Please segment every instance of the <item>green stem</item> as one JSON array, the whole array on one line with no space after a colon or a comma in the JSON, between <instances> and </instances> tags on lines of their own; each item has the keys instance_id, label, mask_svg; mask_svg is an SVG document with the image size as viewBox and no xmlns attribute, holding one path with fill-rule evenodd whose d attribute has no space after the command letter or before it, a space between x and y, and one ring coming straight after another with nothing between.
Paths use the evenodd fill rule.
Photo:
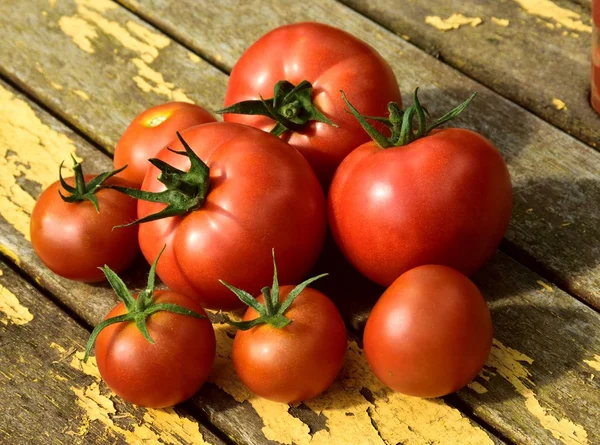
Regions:
<instances>
[{"instance_id":1,"label":"green stem","mask_svg":"<svg viewBox=\"0 0 600 445\"><path fill-rule=\"evenodd\" d=\"M242 290L228 284L221 280L220 282L236 294L241 301L254 309L258 312L259 316L253 320L247 321L234 321L224 315L225 322L242 330L247 330L262 324L268 324L279 329L283 328L293 322L285 314L295 300L309 284L329 274L322 274L308 279L298 285L291 291L283 302L280 302L280 298L278 276L274 248L272 252L274 273L273 278L273 282L271 287L264 287L261 291L264 297L265 303L261 304L248 293Z\"/></svg>"}]
</instances>

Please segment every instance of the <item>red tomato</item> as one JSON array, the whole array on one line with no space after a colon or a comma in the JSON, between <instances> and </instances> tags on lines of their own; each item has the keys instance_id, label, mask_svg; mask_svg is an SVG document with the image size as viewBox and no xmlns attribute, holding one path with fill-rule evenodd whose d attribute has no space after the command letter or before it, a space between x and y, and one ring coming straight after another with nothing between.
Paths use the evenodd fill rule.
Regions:
<instances>
[{"instance_id":1,"label":"red tomato","mask_svg":"<svg viewBox=\"0 0 600 445\"><path fill-rule=\"evenodd\" d=\"M186 130L181 135L193 150L210 168L210 189L201 207L182 216L165 218L141 224L139 234L140 247L148 261L154 258L166 243L166 249L158 268L158 276L173 290L195 298L205 307L225 310L240 307L241 303L235 296L219 283L220 279L257 294L265 282L269 282L271 275L270 251L274 247L278 252L282 281L293 282L303 277L315 262L322 248L326 227L324 196L317 178L301 155L278 138L250 127L229 123L210 123ZM164 149L156 157L185 172L191 167L189 158ZM142 187L144 191L161 192L167 187L158 179L159 170L153 165L148 171ZM165 209L165 204L139 200L137 217L142 218ZM178 141L169 146L176 151L183 151L183 145Z\"/></svg>"},{"instance_id":2,"label":"red tomato","mask_svg":"<svg viewBox=\"0 0 600 445\"><path fill-rule=\"evenodd\" d=\"M114 157L114 169L129 165L119 176L127 180L133 185L139 187L149 166L148 159L153 157L163 148L174 139L177 131L182 131L193 126L210 122L215 122L215 118L203 108L193 104L182 102L168 102L148 109L137 116L125 131L116 146Z\"/></svg>"},{"instance_id":3,"label":"red tomato","mask_svg":"<svg viewBox=\"0 0 600 445\"><path fill-rule=\"evenodd\" d=\"M30 233L32 245L37 255L46 266L58 275L69 279L87 282L103 281L104 275L98 267L106 265L119 272L127 268L138 254L137 226L113 230L113 227L134 221L136 217L136 200L110 189L101 189L95 193L99 206L99 213L89 200L78 202L65 202L59 194L59 190L63 195L70 195L58 181L51 185L39 196L32 213L30 223ZM125 185L125 181L112 176L104 185ZM66 183L71 186L75 186L75 177L65 178ZM84 175L85 182L89 183L95 175Z\"/></svg>"},{"instance_id":4,"label":"red tomato","mask_svg":"<svg viewBox=\"0 0 600 445\"><path fill-rule=\"evenodd\" d=\"M245 331L239 330L236 334L233 345L232 357L235 370L241 380L253 393L270 400L291 404L310 399L320 394L330 386L341 369L347 346L347 336L343 320L334 304L322 292L306 287L293 302L284 316L293 321L281 329L268 324L259 325ZM250 321L260 316L254 308L248 308L242 321ZM279 299L282 303L295 286L281 286ZM262 294L257 299L260 304L266 303Z\"/></svg>"},{"instance_id":5,"label":"red tomato","mask_svg":"<svg viewBox=\"0 0 600 445\"><path fill-rule=\"evenodd\" d=\"M122 398L134 404L147 407L160 408L173 406L187 399L197 392L208 377L214 360L216 347L214 331L208 318L200 319L185 315L160 310L146 318L146 325L153 344L146 339L133 321L113 324L100 331L95 344L95 354L100 374L109 388ZM154 300L156 304L168 303L175 304L206 316L201 306L185 296L169 291L154 291ZM106 319L125 314L127 310L122 301L107 314Z\"/></svg>"},{"instance_id":6,"label":"red tomato","mask_svg":"<svg viewBox=\"0 0 600 445\"><path fill-rule=\"evenodd\" d=\"M404 146L382 149L373 141L359 147L348 156L340 166L333 180L328 197L328 216L331 230L338 245L350 262L368 278L386 287L403 273L417 266L427 264L440 264L449 266L469 275L479 268L491 257L505 233L511 216L512 198L511 182L507 168L499 152L488 139L470 130L453 128L435 131Z\"/></svg>"},{"instance_id":7,"label":"red tomato","mask_svg":"<svg viewBox=\"0 0 600 445\"><path fill-rule=\"evenodd\" d=\"M385 60L370 45L343 31L320 23L298 23L280 27L266 34L246 50L232 70L224 103L225 107L243 101L274 97L274 85L279 81L286 80L297 86L301 82L307 79L313 86L313 105L340 128L323 122L311 121L300 131L284 133L284 138L304 155L322 181L328 183L336 168L345 156L358 145L367 141L368 137L352 116L347 113L339 91L344 90L352 102L367 115L382 115L386 113L388 101L400 102L400 92L394 73ZM241 123L259 128L270 132L276 123L271 118L256 115L224 114L225 121Z\"/></svg>"},{"instance_id":8,"label":"red tomato","mask_svg":"<svg viewBox=\"0 0 600 445\"><path fill-rule=\"evenodd\" d=\"M364 333L364 351L369 364L376 376L391 389L409 395L423 397L438 397L457 391L473 379L484 365L492 346L493 330L489 310L479 290L468 278L456 271L444 266L428 265L415 268L403 274L386 290L371 312Z\"/></svg>"}]
</instances>

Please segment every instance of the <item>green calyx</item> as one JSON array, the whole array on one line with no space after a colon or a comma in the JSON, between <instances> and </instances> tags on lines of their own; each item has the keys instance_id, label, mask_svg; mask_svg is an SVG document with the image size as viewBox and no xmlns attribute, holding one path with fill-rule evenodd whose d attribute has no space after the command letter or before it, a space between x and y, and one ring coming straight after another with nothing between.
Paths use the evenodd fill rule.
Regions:
<instances>
[{"instance_id":1,"label":"green calyx","mask_svg":"<svg viewBox=\"0 0 600 445\"><path fill-rule=\"evenodd\" d=\"M116 186L110 187L134 198L146 201L163 203L168 204L163 210L119 227L125 227L137 224L188 213L199 208L203 205L210 186L210 169L195 153L178 132L177 137L184 147L185 151L181 152L168 149L174 153L188 157L191 163L189 171L185 172L174 167L159 159L153 158L148 161L161 171L157 179L166 186L166 190L159 192L149 192L131 188Z\"/></svg>"},{"instance_id":2,"label":"green calyx","mask_svg":"<svg viewBox=\"0 0 600 445\"><path fill-rule=\"evenodd\" d=\"M62 187L70 195L64 196L59 189L58 193L65 202L70 203L88 201L92 202L97 212L100 212L98 201L95 195L101 188L108 188L103 184L106 180L124 170L127 166L121 168L110 172L104 172L94 178L86 185L81 163L80 164L72 154L74 176L75 178L75 187L68 185L62 176L62 169L64 161L59 165L59 180Z\"/></svg>"},{"instance_id":3,"label":"green calyx","mask_svg":"<svg viewBox=\"0 0 600 445\"><path fill-rule=\"evenodd\" d=\"M178 305L170 303L154 303L155 276L157 263L164 250L164 246L161 251L153 263L149 273L147 287L139 293L138 298L134 299L124 283L118 275L107 266L100 268L105 274L111 286L117 295L123 302L127 310L125 314L113 317L103 321L95 327L88 341L83 361L86 362L97 337L102 330L108 326L116 323L129 322L134 322L148 342L153 344L154 342L149 333L146 325L146 321L149 316L160 311L165 311L197 318L208 318L193 311Z\"/></svg>"},{"instance_id":4,"label":"green calyx","mask_svg":"<svg viewBox=\"0 0 600 445\"><path fill-rule=\"evenodd\" d=\"M399 106L393 102L388 103L389 118L365 116L361 115L347 99L343 91L341 91L343 99L348 107L350 112L359 122L363 128L376 143L382 148L386 148L402 146L406 145L418 139L426 136L434 129L456 117L469 105L476 95L476 93L472 93L465 101L436 120L432 122L428 122L429 113L420 103L418 97L418 93L419 87L414 90L414 103L405 110L401 110ZM371 125L367 120L372 120L380 122L387 126L391 131L391 137L385 136ZM416 129L414 124L415 116L417 120Z\"/></svg>"},{"instance_id":5,"label":"green calyx","mask_svg":"<svg viewBox=\"0 0 600 445\"><path fill-rule=\"evenodd\" d=\"M285 327L294 321L284 315L299 295L309 284L329 274L322 274L308 279L298 285L291 291L283 302L280 302L279 286L277 269L274 248L272 252L274 273L273 276L273 282L271 287L264 287L261 291L264 297L265 303L263 304L259 303L252 295L221 280L219 281L232 291L245 304L257 311L260 316L252 320L237 322L224 315L225 322L242 330L247 330L258 325L267 324L280 329Z\"/></svg>"},{"instance_id":6,"label":"green calyx","mask_svg":"<svg viewBox=\"0 0 600 445\"><path fill-rule=\"evenodd\" d=\"M284 79L275 84L273 98L256 100L243 101L217 111L220 114L230 113L235 114L260 115L266 116L278 122L269 133L279 136L287 131L300 132L309 121L316 121L326 123L333 126L339 127L314 106L312 101L313 85L305 79L296 86Z\"/></svg>"}]
</instances>

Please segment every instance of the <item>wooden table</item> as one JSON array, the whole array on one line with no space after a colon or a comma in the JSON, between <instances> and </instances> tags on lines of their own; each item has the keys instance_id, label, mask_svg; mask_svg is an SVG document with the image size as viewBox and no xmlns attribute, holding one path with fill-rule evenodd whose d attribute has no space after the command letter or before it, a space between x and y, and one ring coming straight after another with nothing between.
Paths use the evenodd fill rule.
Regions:
<instances>
[{"instance_id":1,"label":"wooden table","mask_svg":"<svg viewBox=\"0 0 600 445\"><path fill-rule=\"evenodd\" d=\"M600 153L593 148L600 142L600 118L589 108L590 0L481 0L476 2L392 0L260 0L214 2L202 0L4 0L0 2L0 213L0 444L190 443L285 444L600 444ZM218 355L213 377L192 400L171 410L146 410L124 403L102 384L93 361L82 365L82 351L90 330L116 301L107 285L91 286L64 280L45 269L32 251L28 233L29 215L40 191L56 179L59 163L73 153L85 160L88 171L103 171L111 166L110 154L129 121L145 108L169 100L190 100L213 110L221 106L229 70L246 47L265 32L281 24L313 19L341 27L373 45L392 64L406 99L417 84L434 116L463 100L472 89L479 92L477 99L459 121L493 139L509 164L516 200L511 225L499 252L475 279L489 302L495 326L495 342L486 367L470 386L441 400L423 400L389 392L369 373L362 351L356 342L376 293L347 288L337 300L352 336L345 366L334 386L324 395L294 408L253 397L237 380L229 362L232 332L217 325ZM148 269L141 259L126 278L136 288ZM452 30L457 20L446 20L455 13L478 19Z\"/></svg>"}]
</instances>

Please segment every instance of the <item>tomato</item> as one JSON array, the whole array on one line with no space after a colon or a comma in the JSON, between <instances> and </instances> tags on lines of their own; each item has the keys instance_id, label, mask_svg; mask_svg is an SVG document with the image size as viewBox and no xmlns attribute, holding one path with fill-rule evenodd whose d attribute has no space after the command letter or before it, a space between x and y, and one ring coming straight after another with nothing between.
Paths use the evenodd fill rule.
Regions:
<instances>
[{"instance_id":1,"label":"tomato","mask_svg":"<svg viewBox=\"0 0 600 445\"><path fill-rule=\"evenodd\" d=\"M281 277L286 282L296 282L308 272L317 259L323 244L326 227L324 196L318 180L303 157L298 152L276 137L250 127L231 123L211 123L187 129L180 135L190 146L190 153L198 157L195 164L206 162L206 181L210 186L185 182L200 173L190 171L190 158L164 148L157 156L158 160L187 173L173 182L173 187L180 186L199 193L191 198L192 206L174 216L143 223L140 227L139 240L142 253L150 261L166 243L164 259L158 267L158 275L169 288L194 298L205 307L225 310L240 307L240 302L218 282L219 278L256 294L270 277L269 253L273 247L277 249L281 266ZM140 195L133 191L135 196L144 199L144 192L163 193L167 187L161 180L171 177L168 171L161 172L153 165L147 172ZM166 209L165 203L139 200L137 217L144 218ZM169 146L176 152L184 149L180 141ZM184 193L174 189L170 193Z\"/></svg>"},{"instance_id":2,"label":"tomato","mask_svg":"<svg viewBox=\"0 0 600 445\"><path fill-rule=\"evenodd\" d=\"M279 288L276 271L272 288L265 288L255 302L250 294L228 286L243 301L250 305L240 322L228 322L241 328L236 333L233 344L232 357L234 368L241 381L255 394L273 401L291 404L310 399L320 394L330 386L341 369L347 346L347 337L343 319L333 302L319 291L306 287L309 283L325 275L314 277L296 286L286 285Z\"/></svg>"},{"instance_id":3,"label":"tomato","mask_svg":"<svg viewBox=\"0 0 600 445\"><path fill-rule=\"evenodd\" d=\"M137 116L127 128L116 145L114 156L114 169L129 165L119 176L129 181L132 185L139 187L149 166L148 159L152 158L163 148L174 139L177 131L182 131L193 126L210 122L215 122L215 118L206 110L196 105L184 102L168 102L148 109Z\"/></svg>"},{"instance_id":4,"label":"tomato","mask_svg":"<svg viewBox=\"0 0 600 445\"><path fill-rule=\"evenodd\" d=\"M341 164L333 180L328 197L328 217L332 233L338 245L348 260L363 274L380 285L387 286L403 273L417 266L427 264L442 264L456 269L468 275L480 268L494 253L508 227L512 205L512 191L509 173L501 155L491 142L476 132L464 129L451 128L436 130L402 146L381 147L374 141L362 145L352 152Z\"/></svg>"},{"instance_id":5,"label":"tomato","mask_svg":"<svg viewBox=\"0 0 600 445\"><path fill-rule=\"evenodd\" d=\"M319 23L298 23L280 27L266 34L246 50L235 65L230 76L224 103L225 108L239 102L273 97L275 83L285 80L297 87L303 80L312 83L312 105L338 127L316 120L311 120L293 131L284 133L284 139L299 150L307 159L323 183L328 183L337 166L350 151L369 139L358 124L347 112L338 92L343 89L356 106L368 115L384 115L389 101L401 102L400 91L392 69L376 50L361 40L339 29ZM225 121L242 123L270 132L274 127L276 122L268 116L258 115L224 114ZM309 111L294 97L280 107L275 107L279 114L300 118ZM295 111L288 115L290 105Z\"/></svg>"},{"instance_id":6,"label":"tomato","mask_svg":"<svg viewBox=\"0 0 600 445\"><path fill-rule=\"evenodd\" d=\"M484 365L491 349L493 334L490 312L479 290L466 276L446 266L427 265L415 268L401 275L383 294L373 309L368 319L363 338L365 355L372 370L381 381L393 390L409 395L423 397L438 397L457 391L473 379Z\"/></svg>"},{"instance_id":7,"label":"tomato","mask_svg":"<svg viewBox=\"0 0 600 445\"><path fill-rule=\"evenodd\" d=\"M212 324L198 303L180 294L170 291L154 291L154 277L157 258L150 272L148 287L133 299L124 284L116 274L107 267L103 268L111 284L122 301L109 312L104 321L96 327L89 340L84 358L86 362L94 342L97 363L100 374L109 388L122 398L136 405L155 408L170 407L191 397L207 379L215 358L216 342Z\"/></svg>"},{"instance_id":8,"label":"tomato","mask_svg":"<svg viewBox=\"0 0 600 445\"><path fill-rule=\"evenodd\" d=\"M56 274L69 279L87 282L103 281L105 275L97 268L106 264L117 271L122 271L130 265L138 254L137 227L130 227L114 230L113 227L134 221L136 217L136 201L114 190L101 187L90 192L98 202L98 211L91 200L86 197L74 202L67 202L60 196L75 196L57 181L44 190L37 200L30 219L30 235L33 248L43 263ZM102 186L125 185L123 180L113 176L103 181ZM76 164L75 170L79 169L80 180L89 185L95 175L83 175L80 164ZM64 179L68 187L75 186L77 176Z\"/></svg>"}]
</instances>

